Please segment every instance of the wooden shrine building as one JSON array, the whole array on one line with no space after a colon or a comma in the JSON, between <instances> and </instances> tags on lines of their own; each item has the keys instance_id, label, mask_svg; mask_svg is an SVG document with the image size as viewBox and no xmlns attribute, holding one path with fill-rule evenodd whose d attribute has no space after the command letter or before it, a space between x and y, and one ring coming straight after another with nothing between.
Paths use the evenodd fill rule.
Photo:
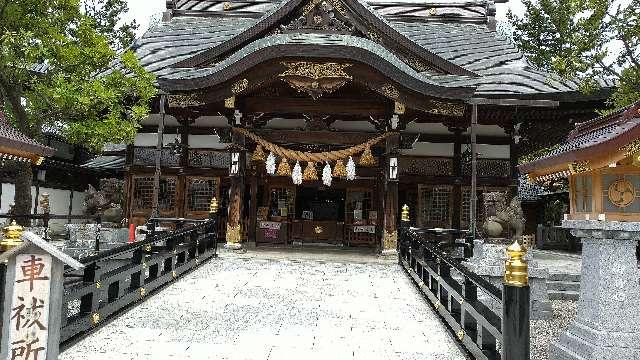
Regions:
<instances>
[{"instance_id":1,"label":"wooden shrine building","mask_svg":"<svg viewBox=\"0 0 640 360\"><path fill-rule=\"evenodd\" d=\"M577 125L567 138L550 152L518 167L533 182L543 182L550 179L565 178L569 179L570 211L565 220L640 221L640 201L636 201L640 194L640 101L612 113Z\"/></svg>"},{"instance_id":2,"label":"wooden shrine building","mask_svg":"<svg viewBox=\"0 0 640 360\"><path fill-rule=\"evenodd\" d=\"M470 130L474 100L483 99L477 107L478 194L492 190L516 191L518 124L526 122L552 125L590 118L602 99L601 93L586 97L577 92L577 84L564 82L530 67L513 45L496 34L494 0L450 1L322 0L245 0L241 1L169 0L162 20L132 46L144 66L156 74L161 95L155 106L154 114L144 121L134 144L128 148L127 165L128 217L132 223L143 224L152 212L157 134L163 134L158 206L162 216L193 218L206 217L212 196L219 198L223 215L228 215L221 228L230 244L242 241L269 243L315 242L395 248L396 221L400 204L408 204L418 224L425 227L468 228L471 193ZM560 102L557 108L526 106L540 99Z\"/></svg>"}]
</instances>

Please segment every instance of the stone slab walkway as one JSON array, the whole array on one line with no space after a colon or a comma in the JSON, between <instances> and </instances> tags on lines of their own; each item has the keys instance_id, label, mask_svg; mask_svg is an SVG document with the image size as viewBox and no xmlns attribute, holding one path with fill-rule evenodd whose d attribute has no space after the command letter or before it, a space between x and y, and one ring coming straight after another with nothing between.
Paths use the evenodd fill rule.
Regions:
<instances>
[{"instance_id":1,"label":"stone slab walkway","mask_svg":"<svg viewBox=\"0 0 640 360\"><path fill-rule=\"evenodd\" d=\"M376 360L403 359L460 360L467 359L443 325L397 264L368 255L355 262L352 255L343 263L340 255L332 255L322 262L305 255L301 260L294 254L256 251L240 255L224 253L148 299L62 353L59 360L188 359L325 360L357 359Z\"/></svg>"}]
</instances>

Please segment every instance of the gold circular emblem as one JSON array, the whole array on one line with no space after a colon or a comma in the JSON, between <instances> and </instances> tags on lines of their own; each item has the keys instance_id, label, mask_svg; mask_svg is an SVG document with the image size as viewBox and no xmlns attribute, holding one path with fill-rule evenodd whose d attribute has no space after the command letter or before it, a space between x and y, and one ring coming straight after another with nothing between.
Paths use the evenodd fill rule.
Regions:
<instances>
[{"instance_id":1,"label":"gold circular emblem","mask_svg":"<svg viewBox=\"0 0 640 360\"><path fill-rule=\"evenodd\" d=\"M608 195L609 201L613 204L618 207L627 207L634 201L636 193L634 186L629 180L625 179L618 179L611 184L608 189Z\"/></svg>"}]
</instances>

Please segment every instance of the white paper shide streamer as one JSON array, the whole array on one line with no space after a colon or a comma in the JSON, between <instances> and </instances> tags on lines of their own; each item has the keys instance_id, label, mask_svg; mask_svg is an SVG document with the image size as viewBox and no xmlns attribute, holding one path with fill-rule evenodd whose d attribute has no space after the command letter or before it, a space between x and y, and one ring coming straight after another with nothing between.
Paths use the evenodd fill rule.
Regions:
<instances>
[{"instance_id":1,"label":"white paper shide streamer","mask_svg":"<svg viewBox=\"0 0 640 360\"><path fill-rule=\"evenodd\" d=\"M296 163L293 169L292 175L292 179L294 184L298 185L302 184L302 182L303 176L301 167L298 161L296 161Z\"/></svg>"},{"instance_id":2,"label":"white paper shide streamer","mask_svg":"<svg viewBox=\"0 0 640 360\"><path fill-rule=\"evenodd\" d=\"M331 168L329 163L327 162L323 170L322 177L323 184L326 186L331 186L332 180L332 173Z\"/></svg>"},{"instance_id":3,"label":"white paper shide streamer","mask_svg":"<svg viewBox=\"0 0 640 360\"><path fill-rule=\"evenodd\" d=\"M354 161L352 157L350 155L346 168L347 176L347 180L354 180L356 176L356 166Z\"/></svg>"},{"instance_id":4,"label":"white paper shide streamer","mask_svg":"<svg viewBox=\"0 0 640 360\"><path fill-rule=\"evenodd\" d=\"M267 173L271 175L275 174L276 168L276 157L272 154L274 153L270 152L266 160L266 162L265 164Z\"/></svg>"}]
</instances>

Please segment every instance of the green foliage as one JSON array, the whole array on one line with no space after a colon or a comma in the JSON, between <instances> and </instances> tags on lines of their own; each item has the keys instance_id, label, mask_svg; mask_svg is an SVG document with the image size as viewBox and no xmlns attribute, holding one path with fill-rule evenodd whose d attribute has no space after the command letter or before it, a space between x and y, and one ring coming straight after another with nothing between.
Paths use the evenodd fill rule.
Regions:
<instances>
[{"instance_id":1,"label":"green foliage","mask_svg":"<svg viewBox=\"0 0 640 360\"><path fill-rule=\"evenodd\" d=\"M0 0L0 94L4 109L22 131L33 137L39 137L43 126L57 127L71 141L85 145L95 150L100 150L105 142L131 142L134 138L139 121L148 114L150 101L156 92L154 85L155 78L141 67L133 53L125 51L118 54L115 49L130 45L131 27L115 27L121 11L127 10L122 0L91 1L95 8L81 7L79 0ZM45 71L34 71L34 65L46 64ZM111 69L116 62L120 67Z\"/></svg>"},{"instance_id":2,"label":"green foliage","mask_svg":"<svg viewBox=\"0 0 640 360\"><path fill-rule=\"evenodd\" d=\"M513 39L516 44L532 63L543 69L554 72L567 79L579 79L581 91L587 93L597 90L599 85L595 79L599 77L616 80L619 84L608 104L618 109L640 99L640 0L631 0L625 7L611 0L523 0L525 14L522 18L510 12L508 17L514 29ZM612 54L612 47L618 47L622 49L618 54Z\"/></svg>"}]
</instances>

